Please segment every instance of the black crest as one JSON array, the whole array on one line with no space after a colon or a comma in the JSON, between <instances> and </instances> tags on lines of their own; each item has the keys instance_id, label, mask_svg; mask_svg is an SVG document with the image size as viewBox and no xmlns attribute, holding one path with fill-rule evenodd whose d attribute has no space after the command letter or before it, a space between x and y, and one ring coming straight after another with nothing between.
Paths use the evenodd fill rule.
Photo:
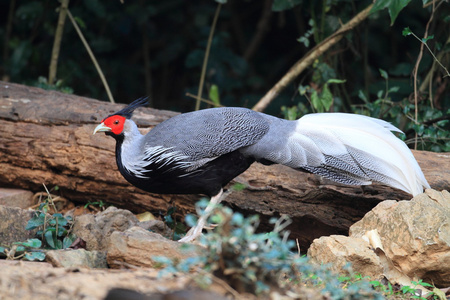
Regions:
<instances>
[{"instance_id":1,"label":"black crest","mask_svg":"<svg viewBox=\"0 0 450 300\"><path fill-rule=\"evenodd\" d=\"M120 115L128 119L130 119L131 118L134 111L136 109L140 107L144 106L148 104L148 97L143 97L134 101L128 105L128 106L121 110L113 114L114 115Z\"/></svg>"}]
</instances>

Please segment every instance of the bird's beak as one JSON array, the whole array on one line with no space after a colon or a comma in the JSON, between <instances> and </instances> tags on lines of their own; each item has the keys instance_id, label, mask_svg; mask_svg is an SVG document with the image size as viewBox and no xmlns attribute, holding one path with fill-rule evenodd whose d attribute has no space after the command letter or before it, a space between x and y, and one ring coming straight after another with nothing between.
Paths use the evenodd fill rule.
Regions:
<instances>
[{"instance_id":1,"label":"bird's beak","mask_svg":"<svg viewBox=\"0 0 450 300\"><path fill-rule=\"evenodd\" d=\"M107 132L111 131L111 128L106 126L105 125L103 122L97 126L94 130L93 134L94 134L98 132Z\"/></svg>"}]
</instances>

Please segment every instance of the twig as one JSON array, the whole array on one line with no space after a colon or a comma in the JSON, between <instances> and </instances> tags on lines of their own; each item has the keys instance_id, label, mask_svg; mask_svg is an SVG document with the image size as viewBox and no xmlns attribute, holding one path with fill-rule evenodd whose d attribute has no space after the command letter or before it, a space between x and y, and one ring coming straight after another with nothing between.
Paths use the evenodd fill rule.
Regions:
<instances>
[{"instance_id":1,"label":"twig","mask_svg":"<svg viewBox=\"0 0 450 300\"><path fill-rule=\"evenodd\" d=\"M358 14L333 34L318 44L297 62L291 68L264 96L252 109L256 111L263 111L281 91L285 89L296 77L315 61L314 60L320 56L332 46L342 39L345 33L351 30L361 22L368 16L373 5L372 4Z\"/></svg>"},{"instance_id":2,"label":"twig","mask_svg":"<svg viewBox=\"0 0 450 300\"><path fill-rule=\"evenodd\" d=\"M218 105L211 101L203 98L200 98L200 101L214 106L217 107L223 107L225 106L218 104L220 105ZM187 96L198 100L199 99L197 95L194 95L190 93L186 93L185 95Z\"/></svg>"},{"instance_id":3,"label":"twig","mask_svg":"<svg viewBox=\"0 0 450 300\"><path fill-rule=\"evenodd\" d=\"M422 42L421 45L418 57L414 68L414 72L413 76L414 80L414 93L415 115L415 120L414 121L417 125L418 121L418 98L419 94L417 84L417 78L419 66L422 59L425 45L427 48L433 56L436 61L436 58L426 43L427 42ZM428 37L428 33L429 27L433 19L435 10L436 8L434 2L433 3L433 7L431 15L426 25L424 36L424 41ZM417 144L418 134L419 133L415 132L415 136L414 149L417 150ZM411 30L411 34L420 41L422 41L414 34ZM444 69L446 70L445 66Z\"/></svg>"},{"instance_id":4,"label":"twig","mask_svg":"<svg viewBox=\"0 0 450 300\"><path fill-rule=\"evenodd\" d=\"M4 43L3 50L3 62L7 62L9 59L9 42L11 34L14 17L14 15L16 0L11 0L10 2L10 6L9 8L5 33ZM8 79L8 74L6 74L6 70L4 70L3 79L1 80L5 80Z\"/></svg>"},{"instance_id":5,"label":"twig","mask_svg":"<svg viewBox=\"0 0 450 300\"><path fill-rule=\"evenodd\" d=\"M54 203L57 202L67 202L67 199L64 198L59 196L55 196L52 200ZM35 202L34 198L35 199L43 195L46 195L46 192L38 192L40 193L36 193L33 197L33 202ZM39 207L41 200L38 201L40 202L36 204L28 207L30 209L37 209L35 208Z\"/></svg>"},{"instance_id":6,"label":"twig","mask_svg":"<svg viewBox=\"0 0 450 300\"><path fill-rule=\"evenodd\" d=\"M106 92L111 103L115 103L113 96L110 90L109 86L103 73L91 49L74 18L73 17L69 10L67 8L67 14L81 40L87 51L99 75L105 88Z\"/></svg>"},{"instance_id":7,"label":"twig","mask_svg":"<svg viewBox=\"0 0 450 300\"><path fill-rule=\"evenodd\" d=\"M202 96L202 92L206 73L206 69L208 61L210 50L215 29L222 5L223 4L219 3L218 4L213 21L211 27L206 50L204 60L203 62L201 75L198 92L197 96L197 100L195 108L196 112L200 107L200 100Z\"/></svg>"},{"instance_id":8,"label":"twig","mask_svg":"<svg viewBox=\"0 0 450 300\"><path fill-rule=\"evenodd\" d=\"M69 0L62 0L59 15L54 41L51 57L51 60L49 68L49 73L48 84L52 85L55 80L57 71L57 66L62 38L65 21L68 10Z\"/></svg>"},{"instance_id":9,"label":"twig","mask_svg":"<svg viewBox=\"0 0 450 300\"><path fill-rule=\"evenodd\" d=\"M144 69L145 86L146 94L149 98L148 99L148 103L150 107L153 107L152 78L151 62L150 53L150 46L146 24L144 23L142 27L143 27L142 34L143 41L142 48L143 53Z\"/></svg>"},{"instance_id":10,"label":"twig","mask_svg":"<svg viewBox=\"0 0 450 300\"><path fill-rule=\"evenodd\" d=\"M272 13L272 0L265 0L262 13L257 25L257 31L250 42L243 56L245 60L249 60L254 54L263 40L264 36L267 32Z\"/></svg>"}]
</instances>

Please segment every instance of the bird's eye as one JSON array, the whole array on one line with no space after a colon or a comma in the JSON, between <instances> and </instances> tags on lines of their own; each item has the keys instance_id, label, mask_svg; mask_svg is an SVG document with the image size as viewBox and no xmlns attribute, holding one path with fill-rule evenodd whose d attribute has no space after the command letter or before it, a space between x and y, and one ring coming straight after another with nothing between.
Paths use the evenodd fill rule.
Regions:
<instances>
[{"instance_id":1,"label":"bird's eye","mask_svg":"<svg viewBox=\"0 0 450 300\"><path fill-rule=\"evenodd\" d=\"M115 125L119 124L119 120L115 120L114 123Z\"/></svg>"}]
</instances>

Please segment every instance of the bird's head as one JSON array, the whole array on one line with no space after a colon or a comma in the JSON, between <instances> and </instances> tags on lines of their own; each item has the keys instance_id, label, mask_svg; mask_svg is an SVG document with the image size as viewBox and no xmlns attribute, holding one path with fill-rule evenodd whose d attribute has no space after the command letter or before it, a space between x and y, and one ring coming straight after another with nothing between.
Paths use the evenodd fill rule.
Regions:
<instances>
[{"instance_id":1,"label":"bird's head","mask_svg":"<svg viewBox=\"0 0 450 300\"><path fill-rule=\"evenodd\" d=\"M146 105L148 102L148 98L146 97L144 98L140 98L136 100L123 109L103 119L99 125L95 128L93 134L100 132L105 132L105 134L113 136L118 136L122 134L126 129L128 121L127 120L131 119L133 113L136 108Z\"/></svg>"}]
</instances>

